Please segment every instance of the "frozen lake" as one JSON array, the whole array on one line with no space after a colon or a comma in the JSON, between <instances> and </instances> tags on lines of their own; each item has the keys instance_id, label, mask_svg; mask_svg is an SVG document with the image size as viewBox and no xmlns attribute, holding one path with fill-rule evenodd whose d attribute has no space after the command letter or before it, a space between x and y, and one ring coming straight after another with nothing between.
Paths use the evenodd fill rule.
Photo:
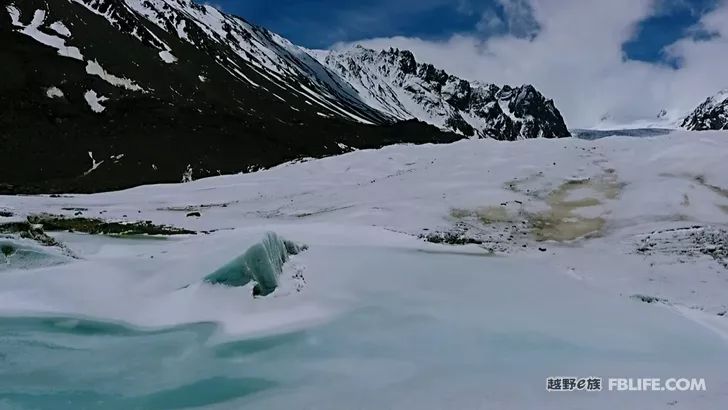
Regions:
<instances>
[{"instance_id":1,"label":"frozen lake","mask_svg":"<svg viewBox=\"0 0 728 410\"><path fill-rule=\"evenodd\" d=\"M710 408L726 399L728 347L716 334L660 305L647 305L601 292L559 273L543 256L516 260L491 256L448 254L410 249L319 245L295 259L306 266L306 279L317 306L328 311L327 318L308 325L254 336L230 336L213 323L186 324L159 330L143 330L118 324L67 317L10 317L1 320L2 369L0 373L0 404L8 407L62 409L97 408L109 409L154 408L305 408L328 409L355 408L614 408L617 404L634 408L660 408L675 399L693 409ZM709 390L705 393L588 392L546 393L546 376L667 377L706 377ZM204 302L208 309L219 309L222 317L231 317L229 302L212 296ZM249 298L249 289L228 290L226 297ZM200 294L188 291L189 304L199 303ZM291 305L289 314L296 315L297 305Z\"/></svg>"},{"instance_id":2,"label":"frozen lake","mask_svg":"<svg viewBox=\"0 0 728 410\"><path fill-rule=\"evenodd\" d=\"M726 233L728 135L684 132L651 138L616 138L500 144L492 141L466 141L444 146L398 146L279 167L267 171L95 195L1 197L3 248L0 272L0 408L19 409L293 409L586 409L642 408L722 409L728 401L727 269L723 249ZM252 286L228 287L204 283L203 279L262 239L267 230L310 247L285 263L277 291L264 298L252 298ZM45 246L10 232L8 226L44 212L125 222L149 220L198 232L169 238L138 236L124 238L63 232L49 233L59 245ZM706 392L546 392L546 377L705 378ZM453 239L473 242L467 245L442 244Z\"/></svg>"}]
</instances>

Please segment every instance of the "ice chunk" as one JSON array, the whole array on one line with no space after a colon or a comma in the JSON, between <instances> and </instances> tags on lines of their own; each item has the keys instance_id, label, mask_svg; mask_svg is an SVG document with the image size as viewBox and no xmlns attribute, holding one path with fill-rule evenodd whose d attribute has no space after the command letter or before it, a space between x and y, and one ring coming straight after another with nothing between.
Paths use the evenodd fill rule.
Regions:
<instances>
[{"instance_id":1,"label":"ice chunk","mask_svg":"<svg viewBox=\"0 0 728 410\"><path fill-rule=\"evenodd\" d=\"M62 254L57 249L37 245L28 240L19 239L10 237L0 238L0 272L12 269L31 269L55 265L65 263L69 258Z\"/></svg>"},{"instance_id":2,"label":"ice chunk","mask_svg":"<svg viewBox=\"0 0 728 410\"><path fill-rule=\"evenodd\" d=\"M288 260L289 256L297 254L306 248L280 237L272 232L267 232L261 242L254 244L243 254L239 256L209 275L203 280L208 283L235 287L244 286L251 282L255 282L254 295L264 296L273 292L278 286L278 278L282 271L284 263Z\"/></svg>"}]
</instances>

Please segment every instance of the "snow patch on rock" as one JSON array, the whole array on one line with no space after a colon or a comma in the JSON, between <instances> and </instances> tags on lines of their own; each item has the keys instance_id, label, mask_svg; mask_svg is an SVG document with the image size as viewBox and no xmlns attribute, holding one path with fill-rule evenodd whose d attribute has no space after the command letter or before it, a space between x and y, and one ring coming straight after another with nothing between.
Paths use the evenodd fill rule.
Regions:
<instances>
[{"instance_id":1,"label":"snow patch on rock","mask_svg":"<svg viewBox=\"0 0 728 410\"><path fill-rule=\"evenodd\" d=\"M91 75L95 75L101 78L110 84L118 87L122 87L131 91L144 91L143 88L138 85L133 81L129 79L121 77L118 77L108 73L96 60L88 60L86 68L86 72Z\"/></svg>"},{"instance_id":2,"label":"snow patch on rock","mask_svg":"<svg viewBox=\"0 0 728 410\"><path fill-rule=\"evenodd\" d=\"M53 87L49 87L46 91L46 96L49 98L60 98L64 97L64 93L58 87L52 86Z\"/></svg>"},{"instance_id":3,"label":"snow patch on rock","mask_svg":"<svg viewBox=\"0 0 728 410\"><path fill-rule=\"evenodd\" d=\"M49 27L58 34L63 37L71 37L72 33L70 31L64 23L60 21L59 21L52 23Z\"/></svg>"},{"instance_id":4,"label":"snow patch on rock","mask_svg":"<svg viewBox=\"0 0 728 410\"><path fill-rule=\"evenodd\" d=\"M101 103L108 100L108 98L99 95L93 90L88 90L84 95L84 97L89 106L94 112L99 113L103 112L106 108Z\"/></svg>"},{"instance_id":5,"label":"snow patch on rock","mask_svg":"<svg viewBox=\"0 0 728 410\"><path fill-rule=\"evenodd\" d=\"M171 64L177 62L178 60L170 51L166 50L159 52L159 55L162 60L166 63Z\"/></svg>"},{"instance_id":6,"label":"snow patch on rock","mask_svg":"<svg viewBox=\"0 0 728 410\"><path fill-rule=\"evenodd\" d=\"M96 161L93 155L93 151L88 151L88 155L90 158L92 163L91 168L89 168L85 173L84 171L84 175L87 175L96 170L99 166L103 164L104 160L98 161Z\"/></svg>"},{"instance_id":7,"label":"snow patch on rock","mask_svg":"<svg viewBox=\"0 0 728 410\"><path fill-rule=\"evenodd\" d=\"M7 6L6 9L11 18L12 25L19 28L18 32L30 37L42 44L55 48L59 55L83 61L83 56L78 48L67 45L63 38L47 34L39 30L45 21L47 13L43 10L36 10L30 24L26 26L20 21L21 13L15 6Z\"/></svg>"}]
</instances>

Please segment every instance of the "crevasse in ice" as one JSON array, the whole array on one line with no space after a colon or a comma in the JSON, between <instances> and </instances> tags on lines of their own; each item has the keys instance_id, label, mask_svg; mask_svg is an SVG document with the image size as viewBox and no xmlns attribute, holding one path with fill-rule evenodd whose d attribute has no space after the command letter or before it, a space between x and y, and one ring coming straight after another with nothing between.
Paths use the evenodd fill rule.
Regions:
<instances>
[{"instance_id":1,"label":"crevasse in ice","mask_svg":"<svg viewBox=\"0 0 728 410\"><path fill-rule=\"evenodd\" d=\"M294 255L306 249L306 247L284 239L272 232L267 232L262 241L253 245L244 253L205 277L204 282L229 286L244 286L252 281L256 283L253 290L254 294L264 296L273 292L278 287L278 278L283 270L283 265L288 259L290 255Z\"/></svg>"}]
</instances>

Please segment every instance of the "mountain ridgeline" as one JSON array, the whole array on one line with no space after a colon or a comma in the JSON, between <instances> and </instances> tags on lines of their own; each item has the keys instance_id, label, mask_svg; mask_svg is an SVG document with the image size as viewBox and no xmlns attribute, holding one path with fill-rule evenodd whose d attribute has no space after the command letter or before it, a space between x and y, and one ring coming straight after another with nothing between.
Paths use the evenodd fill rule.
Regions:
<instances>
[{"instance_id":1,"label":"mountain ridgeline","mask_svg":"<svg viewBox=\"0 0 728 410\"><path fill-rule=\"evenodd\" d=\"M426 64L417 63L408 51L375 52L357 47L349 52L310 52L269 31L207 5L200 5L188 0L0 0L0 158L0 193L65 192L89 192L119 189L142 184L187 180L221 174L251 171L302 158L335 155L355 149L375 148L394 143L445 143L472 136L510 140L539 137L563 137L569 134L557 109L530 85L517 88L469 83Z\"/></svg>"},{"instance_id":2,"label":"mountain ridgeline","mask_svg":"<svg viewBox=\"0 0 728 410\"><path fill-rule=\"evenodd\" d=\"M702 103L689 115L682 121L682 127L691 130L701 131L704 130L728 130L728 89L724 89L715 95L708 98Z\"/></svg>"},{"instance_id":3,"label":"mountain ridgeline","mask_svg":"<svg viewBox=\"0 0 728 410\"><path fill-rule=\"evenodd\" d=\"M350 49L335 51L313 51L319 60L351 84L367 104L396 118L404 120L414 118L469 136L488 137L500 140L513 140L543 137L548 138L568 137L570 134L561 115L552 100L548 100L531 85L524 85L520 87L500 86L463 80L431 65L417 62L411 51L394 49L376 51L357 46Z\"/></svg>"}]
</instances>

